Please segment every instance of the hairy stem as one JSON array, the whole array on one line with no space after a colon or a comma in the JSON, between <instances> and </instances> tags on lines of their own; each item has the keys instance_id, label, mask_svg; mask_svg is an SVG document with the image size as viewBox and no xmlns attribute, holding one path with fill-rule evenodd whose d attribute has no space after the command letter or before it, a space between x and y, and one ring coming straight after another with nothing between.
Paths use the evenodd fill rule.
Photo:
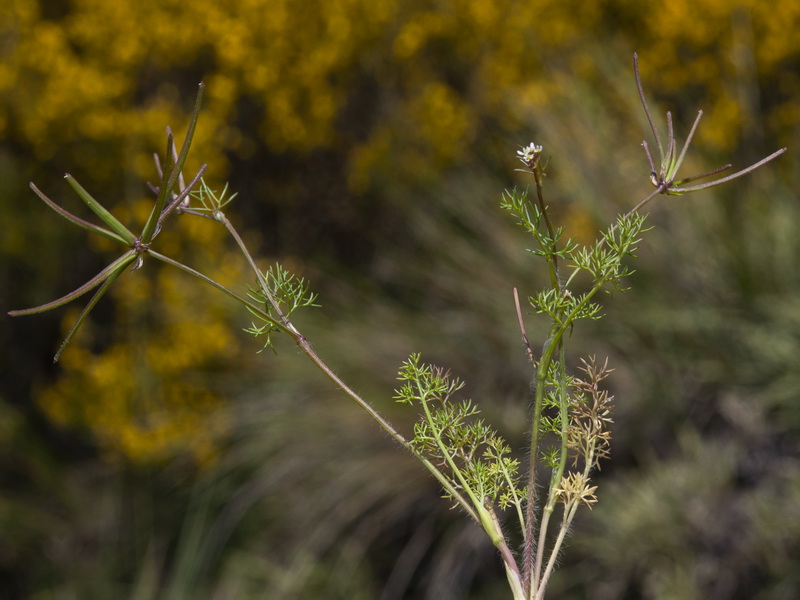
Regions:
<instances>
[{"instance_id":1,"label":"hairy stem","mask_svg":"<svg viewBox=\"0 0 800 600\"><path fill-rule=\"evenodd\" d=\"M556 290L561 290L561 284L558 269L558 261L556 253L556 248L555 231L550 221L548 212L544 201L543 194L542 167L537 164L533 171L537 194L537 201L544 220L551 246L546 249L547 253L546 257L550 268L550 272L551 286Z\"/></svg>"},{"instance_id":2,"label":"hairy stem","mask_svg":"<svg viewBox=\"0 0 800 600\"><path fill-rule=\"evenodd\" d=\"M536 483L540 435L540 426L546 382L546 376L557 344L553 344L558 331L558 326L555 322L551 327L550 335L546 341L536 373L536 389L534 401L534 411L531 423L531 439L529 453L529 465L525 519L526 523L525 529L523 555L523 579L526 592L530 592L532 584L532 572L535 545L534 534L536 518Z\"/></svg>"},{"instance_id":3,"label":"hairy stem","mask_svg":"<svg viewBox=\"0 0 800 600\"><path fill-rule=\"evenodd\" d=\"M323 374L356 403L385 431L397 442L417 457L428 470L475 522L483 524L484 520L442 472L430 461L413 450L409 442L368 402L343 381L317 354L306 337L295 327L281 309L261 271L257 267L255 261L238 232L221 211L217 210L213 218L224 225L236 242L245 258L258 279L259 285L265 297L269 300L278 321L260 309L256 309L259 315L265 315L267 320L274 323L293 338L300 349ZM245 299L203 275L195 271L202 279L243 303L251 309L254 305ZM180 266L187 270L185 264ZM495 536L491 539L496 543Z\"/></svg>"}]
</instances>

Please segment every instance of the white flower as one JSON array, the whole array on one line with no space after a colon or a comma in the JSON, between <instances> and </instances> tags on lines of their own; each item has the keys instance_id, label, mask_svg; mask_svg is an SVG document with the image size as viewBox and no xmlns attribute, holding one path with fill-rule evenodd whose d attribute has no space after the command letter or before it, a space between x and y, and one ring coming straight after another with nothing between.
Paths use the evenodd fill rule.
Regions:
<instances>
[{"instance_id":1,"label":"white flower","mask_svg":"<svg viewBox=\"0 0 800 600\"><path fill-rule=\"evenodd\" d=\"M518 157L521 162L527 166L531 166L534 164L542 150L542 147L537 145L534 143L530 143L527 147L523 147L522 150L517 151Z\"/></svg>"}]
</instances>

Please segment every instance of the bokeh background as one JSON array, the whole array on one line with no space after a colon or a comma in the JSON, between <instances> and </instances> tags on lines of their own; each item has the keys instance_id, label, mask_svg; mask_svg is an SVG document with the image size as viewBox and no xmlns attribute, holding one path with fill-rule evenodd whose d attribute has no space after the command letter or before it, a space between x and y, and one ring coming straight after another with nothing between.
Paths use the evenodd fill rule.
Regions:
<instances>
[{"instance_id":1,"label":"bokeh background","mask_svg":"<svg viewBox=\"0 0 800 600\"><path fill-rule=\"evenodd\" d=\"M635 90L630 57L637 50L646 87L659 115L671 108L682 138L700 107L706 114L684 172L699 172L730 161L739 168L787 144L790 152L749 178L711 191L655 201L630 292L609 297L604 319L574 332L571 361L590 354L610 357L617 408L612 459L598 475L600 504L580 518L553 583L552 599L791 599L800 597L800 244L797 195L800 106L800 4L792 0L553 1L419 0L161 0L5 0L0 7L0 309L40 305L76 287L112 260L114 248L61 220L30 192L29 180L68 209L87 215L61 177L67 171L117 214L136 224L147 217L153 152L163 152L166 124L182 139L199 80L208 88L189 168L209 163L208 182L240 193L228 212L266 268L275 259L310 281L323 307L298 316L298 324L335 370L406 432L415 418L392 402L397 366L413 351L468 381L466 392L515 447L524 449L530 378L515 319L511 287L530 295L544 280L542 266L525 249L528 242L498 206L502 189L530 184L516 169L516 149L535 140L549 158L546 198L568 234L585 241L651 190L640 142L648 131ZM273 355L244 333L248 316L222 296L152 262L117 282L57 366L51 357L82 304L0 324L0 599L484 599L509 597L500 563L483 533L441 500L435 482L284 341ZM245 266L219 227L183 216L159 248L244 291L249 280ZM531 316L528 333L541 341L541 323Z\"/></svg>"}]
</instances>

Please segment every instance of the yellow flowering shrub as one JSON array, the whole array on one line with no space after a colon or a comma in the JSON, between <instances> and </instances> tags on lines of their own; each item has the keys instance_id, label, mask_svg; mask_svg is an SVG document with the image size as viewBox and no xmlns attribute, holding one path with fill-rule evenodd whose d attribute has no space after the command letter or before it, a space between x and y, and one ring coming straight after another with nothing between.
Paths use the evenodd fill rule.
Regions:
<instances>
[{"instance_id":1,"label":"yellow flowering shrub","mask_svg":"<svg viewBox=\"0 0 800 600\"><path fill-rule=\"evenodd\" d=\"M774 132L798 127L798 42L792 33L800 23L800 5L792 0L767 3L754 0L578 1L445 0L436 4L419 0L194 0L75 0L71 1L5 0L0 8L0 137L37 161L51 161L60 154L88 190L108 190L109 208L144 217L114 200L125 164L137 178L154 179L151 152L163 150L164 125L185 127L197 81L205 80L208 92L189 165L209 162L215 178L224 178L236 160L248 164L250 181L276 174L266 167L275 156L301 166L323 151L338 158L333 175L350 195L343 203L396 186L429 181L470 156L499 161L486 137L515 138L528 116L559 102L576 77L602 91L607 64L629 64L631 50L639 51L646 84L661 97L690 91L685 109L693 111L698 96L707 112L702 143L726 150L739 140L742 125L762 103ZM91 335L82 336L64 356L62 380L41 394L42 404L55 421L88 425L105 444L136 460L148 460L186 443L203 456L212 451L197 435L211 413L224 412L224 398L213 393L201 373L232 352L225 299L191 288L173 274L148 278L136 272L114 287L116 325L102 355L91 351ZM185 225L185 242L198 252L192 257L216 266L212 276L236 282L236 270L217 255L222 235ZM282 186L278 195L247 200L277 207L292 207L297 189L312 185L305 170L296 185ZM138 339L135 317L159 320L144 339ZM742 89L762 90L765 97L742 104ZM186 251L167 239L164 253ZM155 304L166 308L153 314L147 311ZM147 374L130 372L145 363ZM252 189L270 189L267 180Z\"/></svg>"},{"instance_id":2,"label":"yellow flowering shrub","mask_svg":"<svg viewBox=\"0 0 800 600\"><path fill-rule=\"evenodd\" d=\"M607 0L590 4L574 1L517 3L508 1L450 0L446 2L342 0L312 3L295 0L248 0L180 2L76 0L59 20L43 18L44 5L32 0L9 0L3 9L3 62L0 71L4 130L13 122L20 135L43 158L77 136L98 140L125 135L157 139L163 123L153 133L151 111L162 121L175 106L182 88L204 77L209 85L202 155L216 158L255 133L273 150L302 152L339 143L346 136L340 119L354 92L351 86L365 80L376 94L396 104L377 119L390 121L426 93L425 86L450 86L453 95L477 117L497 116L520 86L538 86L550 79L547 68L570 68L571 56L581 56L585 41L625 42L643 55L645 71L658 74L650 85L677 93L692 85L706 86L713 103L742 71L740 54L751 54L763 78L781 74L782 95L796 91L797 75L781 66L797 56L796 41L788 33L800 18L798 4L785 0L766 5L758 1L682 0L666 3ZM421 142L436 144L440 135L468 143L471 134L462 127L453 132L445 119L436 131L424 128L416 134ZM245 131L230 131L243 95L259 103Z\"/></svg>"}]
</instances>

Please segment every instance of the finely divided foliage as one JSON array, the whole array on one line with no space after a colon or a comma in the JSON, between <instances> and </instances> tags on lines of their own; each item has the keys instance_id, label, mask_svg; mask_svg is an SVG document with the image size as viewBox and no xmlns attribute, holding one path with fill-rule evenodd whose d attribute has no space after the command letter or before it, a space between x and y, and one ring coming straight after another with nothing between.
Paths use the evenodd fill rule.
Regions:
<instances>
[{"instance_id":1,"label":"finely divided foliage","mask_svg":"<svg viewBox=\"0 0 800 600\"><path fill-rule=\"evenodd\" d=\"M644 95L638 71L638 57L633 57L637 88L658 149L659 166L655 165L647 143L643 143L655 191L601 233L596 242L585 246L564 237L565 228L553 226L544 197L543 147L532 143L516 153L534 182L535 197L516 189L503 193L501 205L533 239L532 253L544 260L550 285L528 298L532 312L547 320L547 334L541 346L532 344L526 332L525 319L516 289L514 293L521 336L533 375L533 399L529 425L530 445L522 462L497 432L478 417L480 411L474 402L456 397L465 384L442 368L422 362L420 354L412 354L399 369L396 400L420 412L411 438L406 438L326 364L291 320L295 311L318 305L307 283L277 264L262 271L223 210L234 198L226 188L216 193L202 179L204 165L187 185L181 176L199 114L203 88L201 84L188 134L179 154L169 130L164 160L155 159L161 182L152 188L157 198L144 227L138 237L68 175L67 182L105 226L91 224L62 209L32 184L33 191L51 208L78 226L121 244L125 251L87 283L59 299L32 309L12 311L11 315L33 314L63 305L89 291L98 288L59 348L56 361L102 295L127 269L139 269L148 255L195 277L243 304L255 321L246 331L265 340L264 347L272 347L272 334L287 334L318 368L428 470L442 486L445 497L482 527L501 555L513 600L543 600L565 538L581 505L590 507L598 500L592 474L609 455L612 398L601 385L612 370L592 358L582 359L577 375L568 374L566 348L570 333L580 320L602 318L598 292L624 291L623 280L634 272L628 265L647 230L641 208L658 194L684 194L717 185L748 173L783 153L785 148L734 174L703 184L685 185L700 178L724 172L731 165L679 180L677 174L703 112L698 116L680 153L674 138L671 114L667 112L667 141L664 147ZM170 216L180 214L211 219L227 230L249 265L254 283L244 296L183 263L156 251L157 239ZM513 551L509 538L522 541L521 552Z\"/></svg>"}]
</instances>

